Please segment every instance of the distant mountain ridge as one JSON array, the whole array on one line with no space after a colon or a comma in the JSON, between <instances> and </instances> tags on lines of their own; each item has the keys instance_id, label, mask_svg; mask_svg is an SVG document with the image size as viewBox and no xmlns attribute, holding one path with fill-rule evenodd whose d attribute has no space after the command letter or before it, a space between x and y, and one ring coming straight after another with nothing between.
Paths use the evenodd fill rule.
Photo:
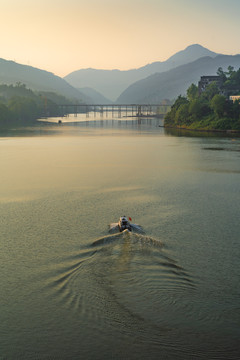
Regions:
<instances>
[{"instance_id":1,"label":"distant mountain ridge","mask_svg":"<svg viewBox=\"0 0 240 360\"><path fill-rule=\"evenodd\" d=\"M0 59L0 84L14 84L18 82L24 83L29 88L33 90L40 91L44 91L55 92L66 97L70 99L74 99L77 101L85 101L85 95L79 91L70 85L70 84L60 77L57 76L52 73L36 68L26 65L22 65L12 61Z\"/></svg>"},{"instance_id":2,"label":"distant mountain ridge","mask_svg":"<svg viewBox=\"0 0 240 360\"><path fill-rule=\"evenodd\" d=\"M181 65L192 62L198 59L198 58L207 56L214 57L219 54L213 52L202 46L197 44L193 44L172 56L167 60L163 62L157 61L139 68L125 71L115 70L82 69L73 72L64 77L64 78L68 83L77 88L89 87L94 89L113 101L115 101L119 96L128 86L137 81L145 78L156 73L164 72Z\"/></svg>"},{"instance_id":3,"label":"distant mountain ridge","mask_svg":"<svg viewBox=\"0 0 240 360\"><path fill-rule=\"evenodd\" d=\"M83 93L86 98L88 99L88 103L97 104L110 104L113 102L102 95L102 94L91 88L87 87L78 89L81 93Z\"/></svg>"},{"instance_id":4,"label":"distant mountain ridge","mask_svg":"<svg viewBox=\"0 0 240 360\"><path fill-rule=\"evenodd\" d=\"M188 87L194 82L196 85L202 75L216 75L217 70L220 66L226 71L228 66L230 65L237 69L240 68L240 55L219 55L213 58L208 56L180 66L165 72L157 73L146 78L138 81L129 86L119 97L116 102L119 103L156 103L160 102L164 99L169 99L171 100L175 98L179 95L184 95Z\"/></svg>"},{"instance_id":5,"label":"distant mountain ridge","mask_svg":"<svg viewBox=\"0 0 240 360\"><path fill-rule=\"evenodd\" d=\"M156 103L166 98L173 99L177 97L180 93L183 94L191 83L197 83L201 75L215 75L219 66L225 69L230 65L240 68L239 55L231 56L218 54L209 50L198 44L194 44L189 46L185 49L176 53L167 60L163 62L157 61L139 68L126 71L114 70L106 70L84 69L73 72L63 79L48 71L42 70L26 65L22 65L9 60L0 59L0 84L15 84L18 82L25 84L29 88L33 90L40 91L53 92L63 96L72 101L90 103L100 103L104 104L109 103L113 100L117 103Z\"/></svg>"}]
</instances>

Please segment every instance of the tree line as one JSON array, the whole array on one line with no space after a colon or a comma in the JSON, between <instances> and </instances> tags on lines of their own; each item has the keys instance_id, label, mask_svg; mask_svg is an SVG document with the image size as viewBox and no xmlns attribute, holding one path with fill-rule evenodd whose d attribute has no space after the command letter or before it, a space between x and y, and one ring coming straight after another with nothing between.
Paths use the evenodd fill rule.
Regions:
<instances>
[{"instance_id":1,"label":"tree line","mask_svg":"<svg viewBox=\"0 0 240 360\"><path fill-rule=\"evenodd\" d=\"M22 125L32 123L38 119L42 117L58 116L63 114L59 114L59 105L68 103L69 104L73 104L73 102L63 96L57 94L52 92L35 92L30 89L26 88L26 85L21 83L17 83L13 85L8 85L4 84L0 85L0 126L5 126L13 124L17 124Z\"/></svg>"},{"instance_id":2,"label":"tree line","mask_svg":"<svg viewBox=\"0 0 240 360\"><path fill-rule=\"evenodd\" d=\"M200 93L198 87L193 83L187 90L186 96L180 95L176 100L171 108L171 111L165 116L165 126L176 127L186 127L190 129L205 129L209 130L213 129L224 130L240 130L240 104L239 100L233 101L228 100L229 95L240 95L240 67L236 72L232 66L228 66L228 71L224 72L222 68L218 69L217 74L221 82L221 86L218 86L216 82L210 83L203 92Z\"/></svg>"}]
</instances>

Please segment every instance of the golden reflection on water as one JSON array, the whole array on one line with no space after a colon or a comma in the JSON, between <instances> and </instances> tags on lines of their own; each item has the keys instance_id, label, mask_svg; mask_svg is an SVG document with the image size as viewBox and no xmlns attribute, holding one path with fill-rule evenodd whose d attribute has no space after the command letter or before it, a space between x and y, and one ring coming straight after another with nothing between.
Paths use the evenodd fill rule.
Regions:
<instances>
[{"instance_id":1,"label":"golden reflection on water","mask_svg":"<svg viewBox=\"0 0 240 360\"><path fill-rule=\"evenodd\" d=\"M0 218L1 222L0 255L2 268L1 285L1 328L4 339L6 358L18 358L19 350L30 349L27 359L32 359L37 354L54 358L102 357L110 359L114 351L127 348L126 354L138 358L149 358L149 348L156 357L186 359L202 350L205 358L227 358L231 342L230 356L239 349L239 324L235 313L225 311L230 307L237 308L239 301L238 287L239 279L239 200L239 151L213 151L208 148L238 148L240 142L223 139L166 136L163 129L153 127L149 133L126 127L121 129L73 127L67 129L62 127L45 130L35 136L7 137L0 141ZM133 217L133 222L142 225L146 235L126 234L108 238L108 223L117 221L122 214ZM143 336L139 339L139 328ZM116 350L116 338L119 342Z\"/></svg>"},{"instance_id":2,"label":"golden reflection on water","mask_svg":"<svg viewBox=\"0 0 240 360\"><path fill-rule=\"evenodd\" d=\"M163 130L157 127L148 134L128 125L119 128L75 126L59 127L43 127L29 130L30 134L36 136L9 137L1 138L0 147L0 164L1 168L0 189L0 198L2 202L16 201L21 202L60 192L79 191L84 192L99 188L103 192L118 192L127 193L135 199L139 196L144 197L151 197L150 193L140 195L141 189L154 187L157 182L164 183L173 183L173 192L176 185L175 178L179 184L189 181L192 172L239 173L239 168L234 167L227 159L231 159L231 152L211 151L211 146L205 144L212 141L191 138L164 136ZM239 149L238 143L225 139L223 148ZM221 160L225 155L226 159L224 165ZM212 158L216 159L213 166ZM203 145L201 150L201 140Z\"/></svg>"},{"instance_id":3,"label":"golden reflection on water","mask_svg":"<svg viewBox=\"0 0 240 360\"><path fill-rule=\"evenodd\" d=\"M120 137L100 136L88 136L80 134L80 136L33 137L9 138L2 142L0 158L1 170L1 187L0 194L2 201L30 199L43 195L47 192L78 190L84 190L101 187L106 191L125 189L130 190L141 187L141 183L136 183L135 178L143 179L149 171L155 177L156 168L164 177L165 167L175 169L169 162L169 157L164 149L164 141L159 138L151 138L144 136Z\"/></svg>"}]
</instances>

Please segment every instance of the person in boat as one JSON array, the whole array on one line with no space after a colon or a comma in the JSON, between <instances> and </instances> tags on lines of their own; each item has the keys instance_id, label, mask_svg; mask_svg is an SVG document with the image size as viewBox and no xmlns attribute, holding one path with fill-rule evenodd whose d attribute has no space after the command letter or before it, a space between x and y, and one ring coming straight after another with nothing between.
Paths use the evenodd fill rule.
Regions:
<instances>
[{"instance_id":1,"label":"person in boat","mask_svg":"<svg viewBox=\"0 0 240 360\"><path fill-rule=\"evenodd\" d=\"M118 225L119 227L120 232L121 232L127 229L127 230L132 231L132 228L130 223L126 217L127 216L122 216L124 217L120 217Z\"/></svg>"},{"instance_id":2,"label":"person in boat","mask_svg":"<svg viewBox=\"0 0 240 360\"><path fill-rule=\"evenodd\" d=\"M131 223L132 219L131 217L121 216L118 222L109 224L109 232L112 233L118 232L122 232L125 230L127 230L131 232L141 233L145 233L144 232L141 226L133 223Z\"/></svg>"}]
</instances>

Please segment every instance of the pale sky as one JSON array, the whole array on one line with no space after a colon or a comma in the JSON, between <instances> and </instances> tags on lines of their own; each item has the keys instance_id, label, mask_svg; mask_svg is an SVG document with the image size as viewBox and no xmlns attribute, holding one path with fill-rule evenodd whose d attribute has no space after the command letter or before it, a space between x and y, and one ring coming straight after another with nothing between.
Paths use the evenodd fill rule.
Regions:
<instances>
[{"instance_id":1,"label":"pale sky","mask_svg":"<svg viewBox=\"0 0 240 360\"><path fill-rule=\"evenodd\" d=\"M240 53L240 44L239 40L240 30L240 0L0 0L1 9L0 32L0 58L32 66L52 72L59 76L65 76L71 72L82 68L115 69L125 70L142 66L155 61L164 61L172 55L192 44L197 43L215 52L233 55Z\"/></svg>"}]
</instances>

